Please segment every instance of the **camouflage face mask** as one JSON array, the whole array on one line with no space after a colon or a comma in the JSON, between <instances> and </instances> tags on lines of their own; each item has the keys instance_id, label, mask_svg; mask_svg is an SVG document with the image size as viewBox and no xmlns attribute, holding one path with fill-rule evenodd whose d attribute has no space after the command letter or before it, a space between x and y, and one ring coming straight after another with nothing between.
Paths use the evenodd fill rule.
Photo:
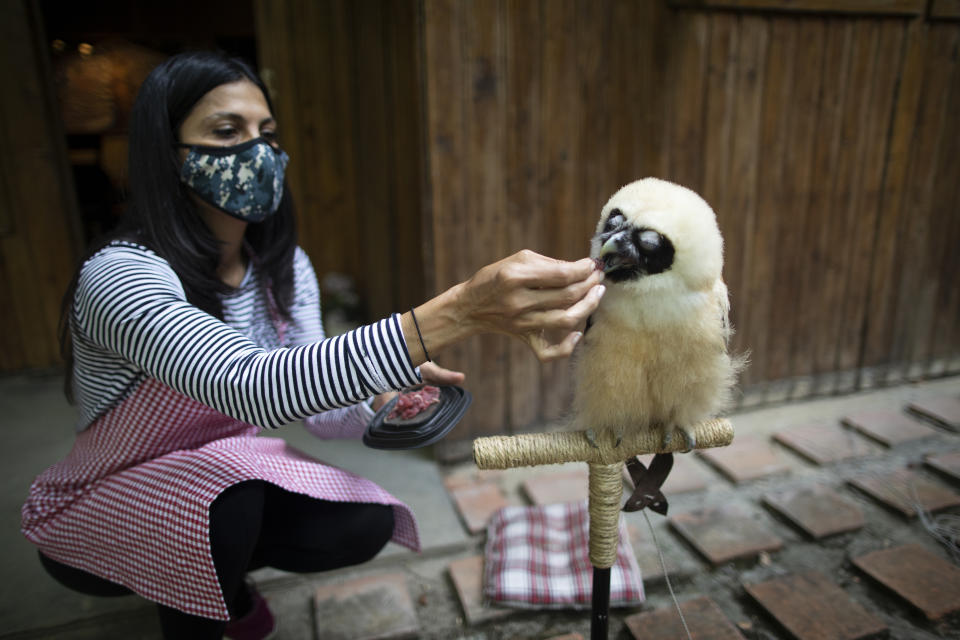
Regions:
<instances>
[{"instance_id":1,"label":"camouflage face mask","mask_svg":"<svg viewBox=\"0 0 960 640\"><path fill-rule=\"evenodd\" d=\"M286 153L272 146L268 141L261 137L234 146L224 147L179 144L190 149L181 169L180 178L203 201L236 218L253 223L261 222L277 211L283 195L284 172L289 159Z\"/></svg>"}]
</instances>

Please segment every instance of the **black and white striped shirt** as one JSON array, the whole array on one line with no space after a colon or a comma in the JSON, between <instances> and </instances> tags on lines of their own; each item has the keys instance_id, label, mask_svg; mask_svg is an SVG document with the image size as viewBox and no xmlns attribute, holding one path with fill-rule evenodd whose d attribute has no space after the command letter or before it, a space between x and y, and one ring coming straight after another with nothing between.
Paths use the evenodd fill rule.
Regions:
<instances>
[{"instance_id":1,"label":"black and white striped shirt","mask_svg":"<svg viewBox=\"0 0 960 640\"><path fill-rule=\"evenodd\" d=\"M258 426L272 428L339 407L348 407L375 394L419 383L419 372L412 365L397 315L332 338L324 339L320 316L320 300L314 272L304 252L298 248L295 259L295 295L287 337L282 347L253 264L237 291L224 298L224 322L189 304L179 279L164 259L140 245L117 241L96 254L82 266L71 318L74 355L74 386L80 405L79 431L121 402L146 377L154 377L176 390L223 413Z\"/></svg>"}]
</instances>

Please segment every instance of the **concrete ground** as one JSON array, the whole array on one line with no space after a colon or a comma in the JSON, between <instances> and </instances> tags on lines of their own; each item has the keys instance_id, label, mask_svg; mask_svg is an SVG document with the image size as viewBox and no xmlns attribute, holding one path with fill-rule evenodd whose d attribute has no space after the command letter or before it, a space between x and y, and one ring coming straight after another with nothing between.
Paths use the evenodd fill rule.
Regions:
<instances>
[{"instance_id":1,"label":"concrete ground","mask_svg":"<svg viewBox=\"0 0 960 640\"><path fill-rule=\"evenodd\" d=\"M745 639L792 637L745 592L744 587L801 571L818 570L842 586L847 595L887 627L887 637L907 639L960 638L960 625L955 614L931 621L851 569L851 558L908 543L919 543L949 563L947 551L935 541L920 519L901 516L845 484L852 478L876 476L907 467L919 469L925 454L960 450L960 434L939 427L931 436L840 462L816 465L778 445L775 452L786 467L783 472L736 484L699 458L696 462L707 483L702 489L670 496L671 516L720 505L737 507L781 540L783 548L713 565L660 516L651 515L680 601L707 595ZM448 573L450 563L482 554L484 533L469 534L443 479L472 476L470 463L444 467L434 462L430 451L388 452L367 449L360 442L318 441L296 425L268 435L283 438L310 454L373 479L410 505L418 517L425 550L417 555L392 545L367 565L325 574L293 575L265 569L254 576L282 624L277 638L307 640L330 635L318 632L313 598L317 588L345 583L355 578L389 573L403 575L418 630L405 637L484 639L507 638L547 639L575 633L589 638L589 615L584 612L514 612L501 617L467 616ZM65 590L43 572L31 545L19 534L20 505L34 477L70 450L74 410L63 401L60 376L21 375L0 379L0 423L3 431L0 545L3 549L3 578L0 582L0 638L131 639L160 638L152 605L134 596L111 599L87 597ZM843 416L866 410L902 411L910 402L940 396L960 397L960 376L848 395L743 411L732 416L738 440L753 436L765 441L774 433L797 425L838 423ZM867 524L855 531L815 542L761 504L764 495L813 483L831 486L861 508ZM623 621L629 616L672 605L666 585L648 557L639 562L647 574L645 605L612 613L610 638L632 638ZM566 469L570 466L507 471L493 477L508 503L527 504L521 485L530 478ZM645 522L639 513L626 516L638 555L649 553ZM949 489L956 486L924 469L923 473ZM946 513L960 514L957 506Z\"/></svg>"}]
</instances>

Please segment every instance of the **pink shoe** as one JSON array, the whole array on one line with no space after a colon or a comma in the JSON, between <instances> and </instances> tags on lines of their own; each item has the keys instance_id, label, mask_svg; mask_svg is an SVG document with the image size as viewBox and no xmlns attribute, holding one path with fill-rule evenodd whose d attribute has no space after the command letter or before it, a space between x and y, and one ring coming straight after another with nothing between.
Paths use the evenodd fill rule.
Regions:
<instances>
[{"instance_id":1,"label":"pink shoe","mask_svg":"<svg viewBox=\"0 0 960 640\"><path fill-rule=\"evenodd\" d=\"M241 618L229 621L226 626L224 636L232 640L266 640L274 636L277 626L265 599L256 590L251 587L250 594L253 605L251 611Z\"/></svg>"}]
</instances>

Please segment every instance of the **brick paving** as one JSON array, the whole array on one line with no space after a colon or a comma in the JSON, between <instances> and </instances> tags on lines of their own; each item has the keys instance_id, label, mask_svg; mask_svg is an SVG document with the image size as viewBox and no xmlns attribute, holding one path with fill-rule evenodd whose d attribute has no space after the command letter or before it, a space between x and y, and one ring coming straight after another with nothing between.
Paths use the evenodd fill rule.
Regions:
<instances>
[{"instance_id":1,"label":"brick paving","mask_svg":"<svg viewBox=\"0 0 960 640\"><path fill-rule=\"evenodd\" d=\"M717 605L707 597L679 603L691 635L698 640L743 640L744 636L738 630L724 615ZM674 640L687 637L675 606L671 605L648 612L628 616L624 622L635 640Z\"/></svg>"},{"instance_id":2,"label":"brick paving","mask_svg":"<svg viewBox=\"0 0 960 640\"><path fill-rule=\"evenodd\" d=\"M762 501L802 530L811 538L818 539L860 529L865 523L863 512L856 503L830 488L823 486L785 490L765 495Z\"/></svg>"},{"instance_id":3,"label":"brick paving","mask_svg":"<svg viewBox=\"0 0 960 640\"><path fill-rule=\"evenodd\" d=\"M660 551L655 544L646 523L630 523L627 527L635 556L645 585L660 584L664 581L663 565L665 564L668 575L675 579L682 579L691 575L702 566L692 555L681 552L680 542L668 533L666 523L661 519L660 524L653 522ZM662 551L664 559L662 564L660 557Z\"/></svg>"},{"instance_id":4,"label":"brick paving","mask_svg":"<svg viewBox=\"0 0 960 640\"><path fill-rule=\"evenodd\" d=\"M508 504L503 492L498 485L492 482L483 481L475 484L468 484L450 489L450 494L468 531L473 534L484 531L491 516L498 510Z\"/></svg>"},{"instance_id":5,"label":"brick paving","mask_svg":"<svg viewBox=\"0 0 960 640\"><path fill-rule=\"evenodd\" d=\"M877 447L854 432L833 424L812 424L794 426L774 434L774 439L817 465L824 465L851 458L875 454L880 451Z\"/></svg>"},{"instance_id":6,"label":"brick paving","mask_svg":"<svg viewBox=\"0 0 960 640\"><path fill-rule=\"evenodd\" d=\"M960 483L960 451L955 451L944 453L927 455L925 458L925 465L938 472L955 483Z\"/></svg>"},{"instance_id":7,"label":"brick paving","mask_svg":"<svg viewBox=\"0 0 960 640\"><path fill-rule=\"evenodd\" d=\"M955 431L960 431L960 398L952 396L940 396L910 403L907 409L939 425Z\"/></svg>"},{"instance_id":8,"label":"brick paving","mask_svg":"<svg viewBox=\"0 0 960 640\"><path fill-rule=\"evenodd\" d=\"M314 600L317 637L333 640L397 640L420 637L420 626L404 575L399 572L366 577L344 582L328 583L316 589Z\"/></svg>"},{"instance_id":9,"label":"brick paving","mask_svg":"<svg viewBox=\"0 0 960 640\"><path fill-rule=\"evenodd\" d=\"M848 415L843 418L843 423L887 447L891 447L918 439L931 437L937 435L937 430L902 412L892 411L869 411Z\"/></svg>"},{"instance_id":10,"label":"brick paving","mask_svg":"<svg viewBox=\"0 0 960 640\"><path fill-rule=\"evenodd\" d=\"M759 438L749 436L741 438L735 437L733 443L727 447L704 450L697 453L734 483L740 484L773 475L789 473L790 468L785 458L775 451L769 442Z\"/></svg>"},{"instance_id":11,"label":"brick paving","mask_svg":"<svg viewBox=\"0 0 960 640\"><path fill-rule=\"evenodd\" d=\"M474 625L509 615L515 611L511 609L494 607L485 605L483 593L483 573L484 561L483 554L455 560L449 564L448 569L450 576L466 618L469 623Z\"/></svg>"},{"instance_id":12,"label":"brick paving","mask_svg":"<svg viewBox=\"0 0 960 640\"><path fill-rule=\"evenodd\" d=\"M855 566L918 609L929 619L935 620L960 610L960 568L947 562L923 546L914 544L871 553L852 559Z\"/></svg>"},{"instance_id":13,"label":"brick paving","mask_svg":"<svg viewBox=\"0 0 960 640\"><path fill-rule=\"evenodd\" d=\"M672 507L669 519L652 516L661 550L654 547L647 525L628 513L628 530L644 579L648 602L637 610L623 612L619 623L635 638L684 638L678 613L667 595L660 559L662 553L693 636L701 640L744 638L853 639L879 637L914 639L960 634L960 571L916 522L916 507L932 512L960 513L960 496L937 479L958 480L960 451L939 449L960 446L957 438L902 411L850 411L832 421L771 429L735 439L733 446L676 456L674 470L663 487ZM529 503L544 504L584 494L586 469L529 475L518 484ZM492 633L489 638L510 638L504 611L486 609L474 594L461 603L468 619ZM894 549L896 560L913 565L914 571L890 570L882 562L890 536L901 540L907 527L922 543ZM885 593L923 612L931 621L926 629L917 619L897 617L882 604ZM474 556L470 580L476 594L483 556ZM611 638L616 636L617 612L611 612ZM580 634L589 629L589 615L584 611ZM519 609L511 620L534 614ZM704 597L729 590L726 598ZM744 575L728 583L721 576ZM651 456L640 456L647 465Z\"/></svg>"},{"instance_id":14,"label":"brick paving","mask_svg":"<svg viewBox=\"0 0 960 640\"><path fill-rule=\"evenodd\" d=\"M772 533L767 526L755 520L742 508L734 505L687 512L673 516L669 520L672 527L713 565L717 566L733 560L758 557L762 552L776 551L783 546L782 540Z\"/></svg>"},{"instance_id":15,"label":"brick paving","mask_svg":"<svg viewBox=\"0 0 960 640\"><path fill-rule=\"evenodd\" d=\"M952 507L960 506L960 495L920 474L908 469L901 469L891 473L862 476L851 479L850 484L880 502L887 507L897 511L906 517L916 517L918 508L931 512L935 512Z\"/></svg>"},{"instance_id":16,"label":"brick paving","mask_svg":"<svg viewBox=\"0 0 960 640\"><path fill-rule=\"evenodd\" d=\"M663 487L670 502L669 518L649 514L661 548L654 548L643 514L624 514L634 553L643 572L647 600L642 606L610 611L610 638L684 638L659 562L662 551L670 580L696 639L857 638L877 635L894 640L931 640L960 636L960 567L926 527L945 526L960 513L960 434L919 414L920 406L932 410L928 398L960 396L960 379L938 385L947 392L914 395L912 386L814 402L801 420L789 406L751 410L733 417L737 435L733 446L676 457L674 473ZM589 611L537 611L488 607L481 596L485 521L501 505L562 499L576 491L578 479L587 473L538 469L480 472L469 462L439 469L436 508L448 510L450 527L462 527L465 542L426 548L420 556L391 547L372 562L329 574L279 575L258 584L281 621L277 640L328 638L480 640L580 640L589 637ZM9 636L18 639L56 637L71 640L106 637L157 637L154 608L147 604L75 623ZM792 424L830 427L813 435L820 449L833 434L872 446L871 453L812 465L806 456L774 440L774 434L789 432ZM562 476L568 484L551 498L547 492ZM918 504L933 514L914 518Z\"/></svg>"},{"instance_id":17,"label":"brick paving","mask_svg":"<svg viewBox=\"0 0 960 640\"><path fill-rule=\"evenodd\" d=\"M588 500L588 471L586 465L582 465L582 468L576 470L550 473L536 476L523 482L523 490L533 505L544 505Z\"/></svg>"},{"instance_id":18,"label":"brick paving","mask_svg":"<svg viewBox=\"0 0 960 640\"><path fill-rule=\"evenodd\" d=\"M886 625L868 612L824 575L818 572L810 572L746 586L745 591L797 640L819 640L823 639L854 640L868 638L887 630Z\"/></svg>"}]
</instances>

